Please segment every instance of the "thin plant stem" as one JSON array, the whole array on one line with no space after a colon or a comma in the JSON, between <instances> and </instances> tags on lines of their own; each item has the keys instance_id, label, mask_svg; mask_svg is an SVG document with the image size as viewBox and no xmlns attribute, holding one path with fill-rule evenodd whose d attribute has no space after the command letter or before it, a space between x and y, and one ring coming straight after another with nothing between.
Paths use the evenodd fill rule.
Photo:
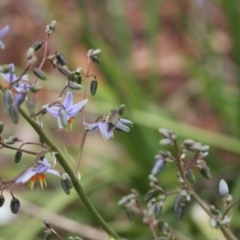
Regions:
<instances>
[{"instance_id":1,"label":"thin plant stem","mask_svg":"<svg viewBox=\"0 0 240 240\"><path fill-rule=\"evenodd\" d=\"M25 119L33 128L39 136L47 145L53 152L56 152L56 159L57 157L59 163L70 177L72 181L72 183L77 193L87 209L93 215L95 219L99 224L109 235L109 236L113 237L117 240L121 240L121 239L114 230L110 228L110 227L101 216L97 211L88 198L83 189L81 185L65 159L59 150L49 139L41 129L38 125L38 124L33 121L25 112L22 108L18 108L20 113Z\"/></svg>"}]
</instances>

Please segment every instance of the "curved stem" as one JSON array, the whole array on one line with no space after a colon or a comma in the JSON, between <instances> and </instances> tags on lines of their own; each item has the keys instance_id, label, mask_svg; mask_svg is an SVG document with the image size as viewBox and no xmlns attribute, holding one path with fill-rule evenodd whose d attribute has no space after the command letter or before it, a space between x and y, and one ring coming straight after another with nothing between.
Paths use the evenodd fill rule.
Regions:
<instances>
[{"instance_id":1,"label":"curved stem","mask_svg":"<svg viewBox=\"0 0 240 240\"><path fill-rule=\"evenodd\" d=\"M82 186L81 186L70 167L69 166L61 153L58 149L48 138L43 131L39 128L38 124L33 121L20 107L19 109L20 114L25 118L25 119L34 129L39 136L49 147L53 152L56 152L56 157L63 168L70 177L72 181L74 187L77 193L81 199L85 206L98 222L101 227L111 236L115 238L117 240L121 240L121 239L114 230L112 230L97 211L88 198L83 190Z\"/></svg>"}]
</instances>

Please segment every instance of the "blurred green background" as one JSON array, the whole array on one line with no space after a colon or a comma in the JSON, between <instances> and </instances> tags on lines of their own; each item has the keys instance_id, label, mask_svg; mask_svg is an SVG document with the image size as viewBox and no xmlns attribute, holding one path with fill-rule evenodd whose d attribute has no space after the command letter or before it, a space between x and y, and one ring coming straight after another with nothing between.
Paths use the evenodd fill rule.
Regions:
<instances>
[{"instance_id":1,"label":"blurred green background","mask_svg":"<svg viewBox=\"0 0 240 240\"><path fill-rule=\"evenodd\" d=\"M67 59L69 68L74 69L80 67L86 72L88 48L101 48L101 65L92 63L90 72L98 77L99 84L98 91L95 97L88 95L89 102L86 107L87 121L92 123L100 116L106 114L109 110L122 104L127 105L123 117L134 121L134 126L129 133L116 132L114 139L105 142L97 131L87 137L81 164L82 185L90 199L104 218L123 238L145 240L152 239L150 231L137 217L131 224L127 219L124 209L118 207L117 201L134 187L143 196L148 189L148 176L155 162L154 157L162 147L159 144L160 137L158 129L162 127L170 129L178 135L179 143L185 139L190 138L212 146L207 161L213 173L213 179L209 182L197 174L197 182L194 187L203 199L222 208L223 204L217 192L219 179L223 178L228 182L234 199L240 198L239 156L240 152L240 97L239 93L240 65L240 2L236 0L169 0L149 1L77 0L59 1L1 0L0 5L0 29L9 23L11 30L2 40L7 48L0 55L0 64L14 63L20 75L26 64L26 51L34 42L45 39L45 26L53 20L58 22L57 30L50 38L49 51L61 51ZM47 218L51 223L53 228L65 239L77 235L86 240L107 239L106 235L99 227L73 191L70 196L65 195L61 189L59 179L49 176L47 189L30 191L26 185L14 189L15 195L20 198L22 204L20 212L16 217L7 212L8 206L0 213L0 240L11 239L18 240L43 239L42 220ZM188 206L186 214L182 220L177 219L173 209L174 198L170 198L163 210L162 219L168 222L175 231L179 233L179 239L224 239L219 231L209 228L209 219L193 200ZM44 116L43 121L46 131L56 142L71 164L71 158L76 159L82 128L80 115L74 119L73 132L58 131L56 121L50 116ZM43 67L49 76L48 81L42 83L43 89L37 96L39 107L56 99L59 92L65 85L65 78L48 63ZM1 165L0 176L5 180L13 178L34 160L25 154L22 163L16 166L13 162L14 152L1 149L0 158ZM1 119L6 125L3 137L15 135L27 141L38 141L36 134L22 119L18 126L13 126L7 113L1 113ZM159 177L159 181L166 191L176 189L177 178L175 167L169 163ZM231 213L232 219L230 227L240 239L239 215L240 210L237 206ZM82 91L75 92L75 101L81 100ZM40 63L43 51L37 52L38 60L36 67ZM30 81L34 76L30 73ZM5 191L6 197L10 198Z\"/></svg>"}]
</instances>

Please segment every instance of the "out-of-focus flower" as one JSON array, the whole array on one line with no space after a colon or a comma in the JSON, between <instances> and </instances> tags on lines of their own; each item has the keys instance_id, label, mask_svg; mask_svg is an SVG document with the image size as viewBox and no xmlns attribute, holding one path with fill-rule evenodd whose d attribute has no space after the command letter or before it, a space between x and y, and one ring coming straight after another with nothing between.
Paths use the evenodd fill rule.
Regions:
<instances>
[{"instance_id":1,"label":"out-of-focus flower","mask_svg":"<svg viewBox=\"0 0 240 240\"><path fill-rule=\"evenodd\" d=\"M89 132L92 132L98 129L99 129L104 139L107 140L114 136L113 130L115 129L118 130L126 132L129 132L131 127L133 126L133 123L130 121L126 119L119 118L117 123L116 124L116 125L110 127L109 124L105 118L103 118L103 120L98 122L92 123L94 124L89 124L84 122L83 124L88 128Z\"/></svg>"},{"instance_id":2,"label":"out-of-focus flower","mask_svg":"<svg viewBox=\"0 0 240 240\"><path fill-rule=\"evenodd\" d=\"M43 186L47 187L47 185L45 173L49 173L55 175L59 177L61 177L60 173L58 171L51 168L51 165L45 157L42 161L38 161L40 162L35 166L29 168L21 175L15 180L15 184L22 183L29 181L29 185L30 189L33 189L34 186L36 181L37 181L42 189L45 187Z\"/></svg>"},{"instance_id":3,"label":"out-of-focus flower","mask_svg":"<svg viewBox=\"0 0 240 240\"><path fill-rule=\"evenodd\" d=\"M12 85L17 92L21 92L29 90L29 89L31 85L28 81L28 75L24 75L22 76L20 81L16 81L18 80L18 78L15 74L15 67L13 63L9 64L10 71L7 73L3 73L1 72L2 77L10 84L12 84Z\"/></svg>"},{"instance_id":4,"label":"out-of-focus flower","mask_svg":"<svg viewBox=\"0 0 240 240\"><path fill-rule=\"evenodd\" d=\"M72 118L79 112L88 101L88 99L85 99L79 102L80 103L73 104L73 95L72 93L68 91L62 104L63 105L57 104L59 105L52 105L54 106L47 105L43 106L47 111L47 112L58 120L58 127L61 128L65 128L67 123L71 130Z\"/></svg>"},{"instance_id":5,"label":"out-of-focus flower","mask_svg":"<svg viewBox=\"0 0 240 240\"><path fill-rule=\"evenodd\" d=\"M9 25L6 25L5 27L0 30L0 38L1 38L8 33L9 29L10 29ZM0 40L0 49L5 49L5 47L4 43Z\"/></svg>"}]
</instances>

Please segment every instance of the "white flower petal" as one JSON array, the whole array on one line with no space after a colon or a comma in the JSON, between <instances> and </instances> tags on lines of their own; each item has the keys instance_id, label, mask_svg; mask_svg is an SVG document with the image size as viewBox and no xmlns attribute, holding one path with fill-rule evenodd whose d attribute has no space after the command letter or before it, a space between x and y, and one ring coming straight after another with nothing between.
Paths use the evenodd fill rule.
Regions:
<instances>
[{"instance_id":1,"label":"white flower petal","mask_svg":"<svg viewBox=\"0 0 240 240\"><path fill-rule=\"evenodd\" d=\"M51 115L54 117L58 118L59 117L59 113L60 107L58 106L54 106L48 107L50 106L45 106L46 111Z\"/></svg>"},{"instance_id":2,"label":"white flower petal","mask_svg":"<svg viewBox=\"0 0 240 240\"><path fill-rule=\"evenodd\" d=\"M32 167L30 168L19 177L15 180L15 183L24 183L26 182L33 176L37 173L37 168L34 168Z\"/></svg>"},{"instance_id":3,"label":"white flower petal","mask_svg":"<svg viewBox=\"0 0 240 240\"><path fill-rule=\"evenodd\" d=\"M52 169L48 169L46 172L57 176L60 177L61 177L60 173L56 170Z\"/></svg>"},{"instance_id":4,"label":"white flower petal","mask_svg":"<svg viewBox=\"0 0 240 240\"><path fill-rule=\"evenodd\" d=\"M100 122L95 122L97 123L90 124L83 122L84 125L87 126L88 130L89 128L88 133L90 133L98 129L99 127Z\"/></svg>"},{"instance_id":5,"label":"white flower petal","mask_svg":"<svg viewBox=\"0 0 240 240\"><path fill-rule=\"evenodd\" d=\"M117 123L115 128L123 131L128 132L130 131L130 128L127 126L119 122Z\"/></svg>"},{"instance_id":6,"label":"white flower petal","mask_svg":"<svg viewBox=\"0 0 240 240\"><path fill-rule=\"evenodd\" d=\"M113 129L111 129L109 130L108 124L105 122L100 122L99 124L99 128L102 135L105 140L110 139L113 135Z\"/></svg>"},{"instance_id":7,"label":"white flower petal","mask_svg":"<svg viewBox=\"0 0 240 240\"><path fill-rule=\"evenodd\" d=\"M121 123L128 126L132 127L133 126L133 122L130 121L126 119L120 118L120 123Z\"/></svg>"}]
</instances>

